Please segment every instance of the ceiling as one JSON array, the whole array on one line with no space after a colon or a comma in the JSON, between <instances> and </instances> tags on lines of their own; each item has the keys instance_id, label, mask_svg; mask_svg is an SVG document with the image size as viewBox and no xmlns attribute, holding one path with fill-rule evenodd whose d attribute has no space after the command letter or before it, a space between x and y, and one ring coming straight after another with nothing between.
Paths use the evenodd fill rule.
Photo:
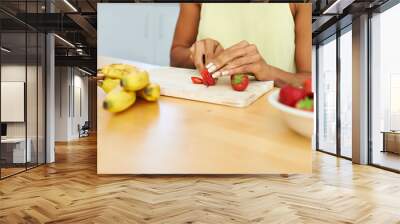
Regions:
<instances>
[{"instance_id":1,"label":"ceiling","mask_svg":"<svg viewBox=\"0 0 400 224\"><path fill-rule=\"evenodd\" d=\"M363 13L372 12L391 0L313 0L313 25L312 29L313 33L313 44L317 44L331 36L335 34L337 31L342 29L351 24L354 17L356 17Z\"/></svg>"},{"instance_id":2,"label":"ceiling","mask_svg":"<svg viewBox=\"0 0 400 224\"><path fill-rule=\"evenodd\" d=\"M96 44L97 33L96 28L97 24L96 13L96 5L98 1L94 0L48 0L46 5L46 0L0 0L0 18L2 34L2 46L13 50L8 53L2 52L2 60L23 61L27 54L28 59L33 58L38 50L36 40L32 40L38 33L49 32L53 32L57 34L55 41L56 64L85 67L94 72L96 71ZM28 34L25 39L25 31L34 33L35 34ZM81 61L81 65L77 63ZM39 45L40 48L44 46Z\"/></svg>"}]
</instances>

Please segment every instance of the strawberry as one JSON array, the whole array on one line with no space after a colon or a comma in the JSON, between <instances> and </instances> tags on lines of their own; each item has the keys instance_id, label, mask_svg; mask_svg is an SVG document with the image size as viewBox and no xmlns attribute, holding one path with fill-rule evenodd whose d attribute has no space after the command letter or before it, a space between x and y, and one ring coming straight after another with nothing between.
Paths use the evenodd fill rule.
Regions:
<instances>
[{"instance_id":1,"label":"strawberry","mask_svg":"<svg viewBox=\"0 0 400 224\"><path fill-rule=\"evenodd\" d=\"M209 70L206 69L202 70L200 74L201 74L203 81L203 82L206 86L215 85L216 81L211 75L208 71Z\"/></svg>"},{"instance_id":2,"label":"strawberry","mask_svg":"<svg viewBox=\"0 0 400 224\"><path fill-rule=\"evenodd\" d=\"M295 107L296 103L306 97L306 92L303 88L299 88L288 85L287 85L283 87L282 87L279 94L279 102L280 102L288 106Z\"/></svg>"},{"instance_id":3,"label":"strawberry","mask_svg":"<svg viewBox=\"0 0 400 224\"><path fill-rule=\"evenodd\" d=\"M311 99L307 97L306 98L301 100L296 103L296 108L303 110L312 111L313 111L313 99Z\"/></svg>"},{"instance_id":4,"label":"strawberry","mask_svg":"<svg viewBox=\"0 0 400 224\"><path fill-rule=\"evenodd\" d=\"M194 85L195 84L203 84L203 79L202 79L198 77L191 77L191 79Z\"/></svg>"},{"instance_id":5,"label":"strawberry","mask_svg":"<svg viewBox=\"0 0 400 224\"><path fill-rule=\"evenodd\" d=\"M249 79L247 75L243 74L236 74L231 76L231 85L234 90L239 91L244 91L247 87L249 83Z\"/></svg>"}]
</instances>

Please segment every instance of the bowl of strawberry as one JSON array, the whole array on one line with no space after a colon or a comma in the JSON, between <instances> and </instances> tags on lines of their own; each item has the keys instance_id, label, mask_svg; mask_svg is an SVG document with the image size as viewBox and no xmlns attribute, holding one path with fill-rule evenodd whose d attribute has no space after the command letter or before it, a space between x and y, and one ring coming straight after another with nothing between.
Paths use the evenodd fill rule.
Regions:
<instances>
[{"instance_id":1,"label":"bowl of strawberry","mask_svg":"<svg viewBox=\"0 0 400 224\"><path fill-rule=\"evenodd\" d=\"M287 85L278 90L275 90L269 97L269 101L271 105L282 112L282 116L283 118L291 129L305 137L311 138L313 133L314 105L314 100L312 90L311 79L305 81L301 87L297 87L289 85Z\"/></svg>"}]
</instances>

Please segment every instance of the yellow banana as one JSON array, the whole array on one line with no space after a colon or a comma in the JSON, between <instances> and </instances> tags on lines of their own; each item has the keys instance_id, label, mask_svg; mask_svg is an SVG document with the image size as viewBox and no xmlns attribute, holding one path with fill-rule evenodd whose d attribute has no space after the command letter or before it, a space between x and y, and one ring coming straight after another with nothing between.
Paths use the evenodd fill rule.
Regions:
<instances>
[{"instance_id":1,"label":"yellow banana","mask_svg":"<svg viewBox=\"0 0 400 224\"><path fill-rule=\"evenodd\" d=\"M118 79L105 78L105 80L103 80L103 81L99 83L99 86L103 89L105 93L108 93L120 84L120 80Z\"/></svg>"},{"instance_id":2,"label":"yellow banana","mask_svg":"<svg viewBox=\"0 0 400 224\"><path fill-rule=\"evenodd\" d=\"M100 72L106 76L107 77L116 79L120 79L124 76L131 73L135 73L139 71L138 70L136 67L130 65L122 64L112 64L102 68Z\"/></svg>"},{"instance_id":3,"label":"yellow banana","mask_svg":"<svg viewBox=\"0 0 400 224\"><path fill-rule=\"evenodd\" d=\"M127 109L128 108L132 105L133 105L136 100L136 93L134 92L125 91L124 89L120 88L116 88L107 95L103 103L103 108L111 112L120 112Z\"/></svg>"},{"instance_id":4,"label":"yellow banana","mask_svg":"<svg viewBox=\"0 0 400 224\"><path fill-rule=\"evenodd\" d=\"M155 101L159 98L160 94L160 86L157 84L151 83L143 89L139 91L138 92L139 96L143 98L148 101Z\"/></svg>"},{"instance_id":5,"label":"yellow banana","mask_svg":"<svg viewBox=\"0 0 400 224\"><path fill-rule=\"evenodd\" d=\"M121 81L121 85L125 90L130 91L137 91L146 87L149 83L149 76L147 72L145 71L141 71L136 73L131 73L122 77Z\"/></svg>"},{"instance_id":6,"label":"yellow banana","mask_svg":"<svg viewBox=\"0 0 400 224\"><path fill-rule=\"evenodd\" d=\"M116 69L123 70L129 73L133 72L137 72L138 70L137 68L131 65L125 64L112 64L109 66L113 69Z\"/></svg>"}]
</instances>

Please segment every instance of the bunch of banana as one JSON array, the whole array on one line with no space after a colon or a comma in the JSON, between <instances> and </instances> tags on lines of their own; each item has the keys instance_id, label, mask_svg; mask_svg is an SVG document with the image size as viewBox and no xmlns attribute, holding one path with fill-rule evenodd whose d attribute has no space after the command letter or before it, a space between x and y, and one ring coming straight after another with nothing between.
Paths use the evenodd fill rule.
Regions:
<instances>
[{"instance_id":1,"label":"bunch of banana","mask_svg":"<svg viewBox=\"0 0 400 224\"><path fill-rule=\"evenodd\" d=\"M128 108L135 103L136 99L136 95L135 92L126 91L120 87L118 87L110 92L106 97L103 103L103 108L111 112L120 112L127 109Z\"/></svg>"},{"instance_id":2,"label":"bunch of banana","mask_svg":"<svg viewBox=\"0 0 400 224\"><path fill-rule=\"evenodd\" d=\"M99 69L99 71L98 72L102 74L107 78L120 79L124 76L131 73L138 72L139 70L139 69L133 66L125 64L112 64Z\"/></svg>"},{"instance_id":3,"label":"bunch of banana","mask_svg":"<svg viewBox=\"0 0 400 224\"><path fill-rule=\"evenodd\" d=\"M103 89L105 93L108 93L118 86L119 86L120 82L120 80L119 79L105 78L101 83L100 81L98 85Z\"/></svg>"},{"instance_id":4,"label":"bunch of banana","mask_svg":"<svg viewBox=\"0 0 400 224\"><path fill-rule=\"evenodd\" d=\"M160 87L158 84L150 83L148 72L140 70L134 66L123 64L112 64L101 68L98 72L104 75L104 80L99 83L99 86L104 90L107 95L103 103L103 108L111 112L120 112L128 108L136 102L136 94L147 101L157 101L160 95Z\"/></svg>"}]
</instances>

